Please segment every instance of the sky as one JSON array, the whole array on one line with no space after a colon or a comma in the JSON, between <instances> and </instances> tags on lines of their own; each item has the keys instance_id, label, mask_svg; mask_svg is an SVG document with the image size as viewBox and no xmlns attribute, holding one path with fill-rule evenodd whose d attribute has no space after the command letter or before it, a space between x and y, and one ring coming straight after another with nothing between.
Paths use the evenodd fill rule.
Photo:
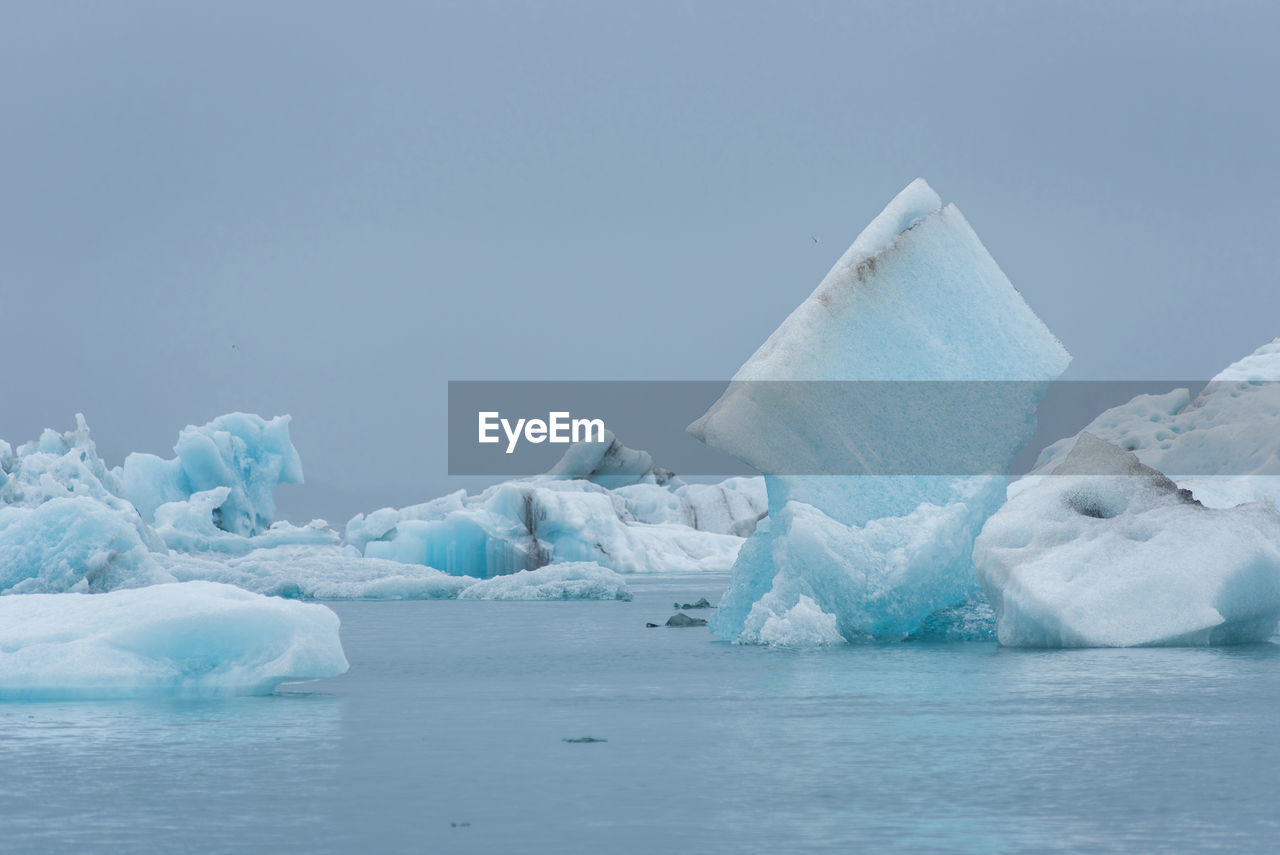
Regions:
<instances>
[{"instance_id":1,"label":"sky","mask_svg":"<svg viewBox=\"0 0 1280 855\"><path fill-rule=\"evenodd\" d=\"M863 226L908 182L921 175L961 210L1027 301L1074 355L1070 379L1204 378L1280 334L1280 115L1273 96L1280 81L1280 6L1262 3L711 2L645 3L3 2L0 24L0 436L16 444L86 414L101 455L113 466L133 449L169 455L179 429L233 410L290 415L308 484L281 490L282 515L343 524L354 512L424 500L476 481L447 477L446 394L448 380L726 379L818 282Z\"/></svg>"}]
</instances>

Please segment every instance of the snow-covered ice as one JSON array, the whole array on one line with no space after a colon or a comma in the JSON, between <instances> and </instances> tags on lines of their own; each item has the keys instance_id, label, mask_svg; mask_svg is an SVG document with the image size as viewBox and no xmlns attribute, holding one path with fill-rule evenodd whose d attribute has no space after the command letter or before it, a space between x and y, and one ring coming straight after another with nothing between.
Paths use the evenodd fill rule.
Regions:
<instances>
[{"instance_id":1,"label":"snow-covered ice","mask_svg":"<svg viewBox=\"0 0 1280 855\"><path fill-rule=\"evenodd\" d=\"M269 694L282 682L332 677L345 672L349 666L341 648L338 617L327 607L261 596L229 586L205 582L192 582L97 594L35 594L0 597L0 698L87 698Z\"/></svg>"},{"instance_id":2,"label":"snow-covered ice","mask_svg":"<svg viewBox=\"0 0 1280 855\"><path fill-rule=\"evenodd\" d=\"M1135 454L1144 463L1164 473L1194 493L1197 499L1212 507L1227 507L1265 497L1280 503L1280 374L1280 338L1264 345L1219 373L1194 396L1185 388L1158 395L1142 395L1100 414L1083 430ZM1032 475L1010 486L1011 496L1036 482L1038 474L1053 470L1071 450L1075 438L1067 437L1049 446L1041 454Z\"/></svg>"},{"instance_id":3,"label":"snow-covered ice","mask_svg":"<svg viewBox=\"0 0 1280 855\"><path fill-rule=\"evenodd\" d=\"M995 612L999 642L1007 646L1063 647L1216 644L1267 640L1280 622L1280 511L1267 501L1223 509L1207 508L1159 472L1142 464L1136 456L1087 433L1081 434L1051 473L1025 488L987 521L974 547L977 574Z\"/></svg>"},{"instance_id":4,"label":"snow-covered ice","mask_svg":"<svg viewBox=\"0 0 1280 855\"><path fill-rule=\"evenodd\" d=\"M723 396L689 429L696 437L765 471L769 515L738 556L730 589L711 625L717 635L745 642L762 642L761 630L808 598L820 612L833 616L843 638L902 638L917 628L931 613L960 602L977 590L971 563L972 538L1005 497L1003 475L1017 450L1034 435L1034 410L1047 385L1064 370L1071 357L1015 291L955 206L943 204L922 179L912 183L863 231L814 292L780 326L736 374ZM957 403L980 401L968 417L938 425L942 439L957 444L945 431L970 424L957 443L985 461L979 476L796 474L864 472L866 448L883 447L884 422L839 384L849 381L929 381L932 391L952 389ZM931 447L907 445L892 452L905 460L934 453ZM1000 381L993 396L973 395L973 381Z\"/></svg>"}]
</instances>

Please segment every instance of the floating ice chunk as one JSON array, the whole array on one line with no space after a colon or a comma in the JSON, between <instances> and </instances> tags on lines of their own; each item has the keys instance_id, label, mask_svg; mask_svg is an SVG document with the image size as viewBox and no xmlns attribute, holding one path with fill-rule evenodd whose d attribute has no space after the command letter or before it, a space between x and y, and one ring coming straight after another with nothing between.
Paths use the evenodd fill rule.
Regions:
<instances>
[{"instance_id":1,"label":"floating ice chunk","mask_svg":"<svg viewBox=\"0 0 1280 855\"><path fill-rule=\"evenodd\" d=\"M194 582L99 594L40 594L0 597L0 698L90 698L270 694L280 682L337 676L349 668L339 640L339 618L326 607L259 596L227 585Z\"/></svg>"},{"instance_id":2,"label":"floating ice chunk","mask_svg":"<svg viewBox=\"0 0 1280 855\"><path fill-rule=\"evenodd\" d=\"M587 562L568 562L501 576L471 584L458 595L459 600L631 600L631 596L621 575L598 564Z\"/></svg>"},{"instance_id":3,"label":"floating ice chunk","mask_svg":"<svg viewBox=\"0 0 1280 855\"><path fill-rule=\"evenodd\" d=\"M133 587L174 580L157 565L156 557L139 535L136 513L126 513L88 496L77 496L73 498L53 498L34 507L0 505L0 593L13 594L71 591L100 592L120 587Z\"/></svg>"},{"instance_id":4,"label":"floating ice chunk","mask_svg":"<svg viewBox=\"0 0 1280 855\"><path fill-rule=\"evenodd\" d=\"M1161 395L1142 395L1100 414L1083 430L1135 454L1140 460L1194 491L1196 498L1213 507L1228 507L1261 495L1280 503L1280 391L1280 339L1274 340L1222 371L1194 397L1184 388ZM1074 436L1049 445L1040 455L1034 473L1051 472L1074 447ZM1036 482L1023 479L1009 486L1012 496Z\"/></svg>"},{"instance_id":5,"label":"floating ice chunk","mask_svg":"<svg viewBox=\"0 0 1280 855\"><path fill-rule=\"evenodd\" d=\"M63 434L46 429L38 440L21 445L15 454L6 442L0 450L0 469L5 475L0 481L0 504L34 506L53 498L87 496L122 506L120 484L99 458L83 415L76 414L76 429Z\"/></svg>"},{"instance_id":6,"label":"floating ice chunk","mask_svg":"<svg viewBox=\"0 0 1280 855\"><path fill-rule=\"evenodd\" d=\"M787 614L804 598L824 612L835 616L833 624L848 641L871 638L897 640L908 636L939 608L962 601L976 588L969 559L973 535L1002 496L1003 483L966 482L968 490L985 489L985 497L958 489L955 501L943 506L924 503L907 515L873 520L859 526L846 526L810 505L790 501L742 549L729 586L711 623L713 633L742 643L772 643L763 636L767 619ZM787 533L785 537L770 536L774 525ZM802 635L788 643L798 644Z\"/></svg>"},{"instance_id":7,"label":"floating ice chunk","mask_svg":"<svg viewBox=\"0 0 1280 855\"><path fill-rule=\"evenodd\" d=\"M676 523L702 531L747 537L767 512L767 496L762 477L736 477L714 484L687 484L672 490L646 484L618 488L613 491L614 497L622 500L625 513L624 520L651 524Z\"/></svg>"},{"instance_id":8,"label":"floating ice chunk","mask_svg":"<svg viewBox=\"0 0 1280 855\"><path fill-rule=\"evenodd\" d=\"M206 580L227 583L251 591L289 598L341 600L346 599L455 599L536 600L583 599L631 599L621 576L597 564L568 562L483 580L472 577L450 575L429 567L364 557L351 548L300 546L257 549L243 556L183 554L175 553L161 560L162 566L178 580Z\"/></svg>"},{"instance_id":9,"label":"floating ice chunk","mask_svg":"<svg viewBox=\"0 0 1280 855\"><path fill-rule=\"evenodd\" d=\"M696 529L682 523L692 515L680 494L652 484L633 485L613 492L587 480L536 479L505 482L472 497L460 492L424 504L400 509L386 509L355 517L346 527L346 542L362 550L365 556L438 568L450 574L488 578L556 563L582 561L598 563L618 572L656 572L726 571L732 564L743 539L735 535ZM725 515L713 519L718 526L733 526ZM740 499L733 507L750 508L750 500Z\"/></svg>"},{"instance_id":10,"label":"floating ice chunk","mask_svg":"<svg viewBox=\"0 0 1280 855\"><path fill-rule=\"evenodd\" d=\"M363 557L353 549L334 546L310 546L302 545L256 549L244 555L209 553L185 554L175 552L160 560L161 567L180 581L205 580L225 583L259 593L290 598L337 600L366 599L377 600L452 599L477 579L464 576L452 576L428 567Z\"/></svg>"},{"instance_id":11,"label":"floating ice chunk","mask_svg":"<svg viewBox=\"0 0 1280 855\"><path fill-rule=\"evenodd\" d=\"M641 483L675 487L683 483L669 470L655 467L649 452L631 449L621 444L610 430L604 428L601 442L579 442L572 444L555 466L546 473L547 477L586 480L611 489Z\"/></svg>"},{"instance_id":12,"label":"floating ice chunk","mask_svg":"<svg viewBox=\"0 0 1280 855\"><path fill-rule=\"evenodd\" d=\"M151 550L164 551L164 545L124 496L121 483L99 458L83 415L76 414L76 429L62 434L46 429L38 440L20 445L15 453L6 442L0 445L0 506L35 507L54 499L82 497L96 501L135 529L138 538Z\"/></svg>"},{"instance_id":13,"label":"floating ice chunk","mask_svg":"<svg viewBox=\"0 0 1280 855\"><path fill-rule=\"evenodd\" d=\"M231 487L223 486L194 494L185 501L164 503L154 511L154 529L169 549L185 552L219 552L241 556L257 549L302 545L321 546L338 544L340 537L322 520L314 520L306 526L296 526L286 522L276 522L257 535L243 536L224 531L216 526L214 521L231 492Z\"/></svg>"},{"instance_id":14,"label":"floating ice chunk","mask_svg":"<svg viewBox=\"0 0 1280 855\"><path fill-rule=\"evenodd\" d=\"M688 429L695 437L764 471L770 518L740 552L731 585L711 626L719 636L746 641L759 641L759 627L744 625L753 606L772 591L771 613L781 616L806 596L835 619L844 638L904 637L933 612L962 601L976 590L970 555L973 537L1004 497L1004 475L1016 451L1034 435L1034 411L1047 385L1065 369L1070 357L1005 277L958 210L918 180L909 185L864 231L816 289L739 370L721 398ZM899 418L922 427L897 446L887 445L883 407L867 405L866 394L852 394L847 381L911 381L898 387L910 396L919 390L909 382L923 381L956 411L945 416ZM980 467L950 471L991 473L963 479L940 474L832 476L796 474L876 472L876 460L868 467L869 448L881 449L891 466L931 457L943 445L974 456Z\"/></svg>"},{"instance_id":15,"label":"floating ice chunk","mask_svg":"<svg viewBox=\"0 0 1280 855\"><path fill-rule=\"evenodd\" d=\"M224 486L230 488L227 497L218 510L216 527L241 536L257 535L272 525L275 509L275 491L280 484L302 484L303 477L300 459L289 437L289 416L279 416L268 421L252 414L230 413L200 427L189 426L180 431L173 460L142 453L130 454L116 473L123 485L123 493L149 522L164 503L186 501L194 494Z\"/></svg>"},{"instance_id":16,"label":"floating ice chunk","mask_svg":"<svg viewBox=\"0 0 1280 855\"><path fill-rule=\"evenodd\" d=\"M618 572L655 572L726 571L732 564L744 537L750 534L768 504L761 478L732 478L718 484L685 484L668 471L654 466L650 454L624 447L606 430L604 443L577 443L546 476L504 482L470 497L463 490L422 504L399 509L386 508L353 518L347 525L344 540L368 557L433 566L452 574L488 578L557 563L581 561L598 563Z\"/></svg>"},{"instance_id":17,"label":"floating ice chunk","mask_svg":"<svg viewBox=\"0 0 1280 855\"><path fill-rule=\"evenodd\" d=\"M844 643L845 639L838 629L836 616L825 612L809 597L800 594L795 604L780 614L774 612L769 606L767 597L754 605L747 621L747 633L757 643L770 646L799 647L823 646Z\"/></svg>"},{"instance_id":18,"label":"floating ice chunk","mask_svg":"<svg viewBox=\"0 0 1280 855\"><path fill-rule=\"evenodd\" d=\"M974 547L977 574L995 612L998 637L1002 645L1050 647L1220 644L1267 640L1280 620L1280 511L1268 503L1253 503L1227 509L1208 509L1159 472L1142 464L1137 457L1084 432L1052 474L1018 494L988 520Z\"/></svg>"}]
</instances>

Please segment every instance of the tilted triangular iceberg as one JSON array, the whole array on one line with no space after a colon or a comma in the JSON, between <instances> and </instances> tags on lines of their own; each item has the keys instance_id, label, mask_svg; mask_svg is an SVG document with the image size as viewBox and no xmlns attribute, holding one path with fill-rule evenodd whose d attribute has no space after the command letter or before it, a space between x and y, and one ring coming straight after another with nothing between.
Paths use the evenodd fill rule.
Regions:
<instances>
[{"instance_id":1,"label":"tilted triangular iceberg","mask_svg":"<svg viewBox=\"0 0 1280 855\"><path fill-rule=\"evenodd\" d=\"M936 609L958 602L976 590L971 561L973 537L1004 497L1004 473L1017 450L1034 435L1034 410L1047 385L1065 369L1071 357L1011 285L959 211L917 178L871 222L813 292L738 371L723 396L688 430L706 443L750 463L765 472L770 516L740 553L729 590L712 625L721 637L760 642L760 627L769 624L769 637L784 637L789 613L809 621L817 608L835 617L841 636L899 638L913 631ZM813 637L798 626L794 637Z\"/></svg>"}]
</instances>

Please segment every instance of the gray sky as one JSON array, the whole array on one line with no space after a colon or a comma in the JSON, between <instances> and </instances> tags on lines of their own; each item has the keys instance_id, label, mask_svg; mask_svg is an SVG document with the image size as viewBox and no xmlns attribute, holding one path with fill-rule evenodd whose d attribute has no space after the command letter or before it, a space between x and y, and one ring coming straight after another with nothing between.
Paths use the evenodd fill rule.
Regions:
<instances>
[{"instance_id":1,"label":"gray sky","mask_svg":"<svg viewBox=\"0 0 1280 855\"><path fill-rule=\"evenodd\" d=\"M109 464L135 449L168 454L179 429L231 410L290 414L310 486L283 491L281 508L296 519L320 514L341 525L354 511L424 500L463 483L446 477L445 396L448 379L726 379L821 277L861 228L907 182L920 175L961 208L1012 281L1076 357L1069 378L1205 377L1280 333L1280 212L1278 7L1262 3L481 3L5 2L0 8L0 436L16 444L85 413Z\"/></svg>"}]
</instances>

